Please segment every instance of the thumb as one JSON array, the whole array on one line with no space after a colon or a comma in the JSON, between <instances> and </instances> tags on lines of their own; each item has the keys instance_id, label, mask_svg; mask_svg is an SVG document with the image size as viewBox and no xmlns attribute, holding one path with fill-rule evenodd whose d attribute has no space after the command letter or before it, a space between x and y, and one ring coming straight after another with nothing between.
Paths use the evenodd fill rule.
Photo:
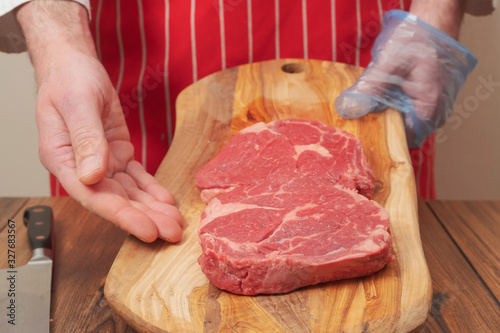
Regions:
<instances>
[{"instance_id":1,"label":"thumb","mask_svg":"<svg viewBox=\"0 0 500 333\"><path fill-rule=\"evenodd\" d=\"M71 140L76 163L77 175L80 181L87 185L95 184L105 176L109 161L108 150L108 144L104 133L102 121L100 115L101 113L95 105L87 105L77 106L78 110L74 110L66 120Z\"/></svg>"},{"instance_id":2,"label":"thumb","mask_svg":"<svg viewBox=\"0 0 500 333\"><path fill-rule=\"evenodd\" d=\"M102 132L91 128L82 128L81 132L76 136L72 140L76 163L78 177L81 182L87 185L95 184L105 176L108 164L107 151L107 144Z\"/></svg>"},{"instance_id":3,"label":"thumb","mask_svg":"<svg viewBox=\"0 0 500 333\"><path fill-rule=\"evenodd\" d=\"M370 63L353 85L342 92L335 100L335 108L337 113L344 118L351 119L360 117L372 112L387 108L387 100L395 84L399 84L400 78L394 74L395 68L391 65L385 62L378 61Z\"/></svg>"},{"instance_id":4,"label":"thumb","mask_svg":"<svg viewBox=\"0 0 500 333\"><path fill-rule=\"evenodd\" d=\"M411 112L413 108L412 105L412 99L403 91L402 86L405 82L405 78L408 74L409 69L405 64L400 65L379 59L368 66L352 86L342 92L335 100L335 108L338 114L344 118L352 119L363 116L371 112L383 110L389 107L394 108L402 112Z\"/></svg>"},{"instance_id":5,"label":"thumb","mask_svg":"<svg viewBox=\"0 0 500 333\"><path fill-rule=\"evenodd\" d=\"M357 90L355 86L354 86L341 92L341 93L335 100L335 109L338 114L342 117L348 119L358 118L376 110L380 109L379 103L371 96Z\"/></svg>"}]
</instances>

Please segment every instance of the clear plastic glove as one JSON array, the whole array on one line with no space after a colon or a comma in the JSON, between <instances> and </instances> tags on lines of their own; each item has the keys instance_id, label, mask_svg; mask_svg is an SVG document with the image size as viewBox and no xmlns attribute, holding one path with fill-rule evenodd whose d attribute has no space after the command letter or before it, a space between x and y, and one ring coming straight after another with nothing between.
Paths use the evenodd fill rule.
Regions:
<instances>
[{"instance_id":1,"label":"clear plastic glove","mask_svg":"<svg viewBox=\"0 0 500 333\"><path fill-rule=\"evenodd\" d=\"M369 113L391 107L403 112L408 144L411 148L420 146L428 136L445 123L452 110L455 100L467 77L477 64L477 60L469 50L445 33L418 19L415 15L399 10L393 10L386 13L383 20L383 28L376 40L372 49L372 61L352 87L343 91L335 101L336 113L345 118L357 118Z\"/></svg>"}]
</instances>

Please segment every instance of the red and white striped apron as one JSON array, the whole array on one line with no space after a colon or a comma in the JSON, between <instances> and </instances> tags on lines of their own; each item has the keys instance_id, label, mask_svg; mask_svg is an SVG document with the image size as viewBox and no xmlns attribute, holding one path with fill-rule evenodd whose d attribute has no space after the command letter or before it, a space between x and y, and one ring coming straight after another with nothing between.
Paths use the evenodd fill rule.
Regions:
<instances>
[{"instance_id":1,"label":"red and white striped apron","mask_svg":"<svg viewBox=\"0 0 500 333\"><path fill-rule=\"evenodd\" d=\"M96 45L98 55L106 69L120 97L135 150L135 158L143 163L149 173L154 174L166 153L172 140L175 123L175 100L182 89L205 76L223 69L247 63L280 58L308 58L335 61L367 67L370 60L371 47L380 30L380 23L384 13L391 9L409 10L410 0L250 0L92 0L91 5L92 17L91 28ZM433 154L428 154L433 141L424 154L412 149L412 158L418 163L414 166L419 194L425 198L433 198ZM51 180L52 195L66 194L53 176Z\"/></svg>"}]
</instances>

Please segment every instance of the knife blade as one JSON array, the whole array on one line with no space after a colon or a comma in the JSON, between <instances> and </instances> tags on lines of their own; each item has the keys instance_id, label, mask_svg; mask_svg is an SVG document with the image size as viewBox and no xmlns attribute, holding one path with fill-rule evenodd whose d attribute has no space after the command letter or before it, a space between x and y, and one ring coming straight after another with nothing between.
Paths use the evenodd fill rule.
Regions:
<instances>
[{"instance_id":1,"label":"knife blade","mask_svg":"<svg viewBox=\"0 0 500 333\"><path fill-rule=\"evenodd\" d=\"M53 215L52 210L49 206L38 205L26 209L23 216L24 223L27 227L28 238L32 249L32 256L29 262L24 266L13 269L5 270L8 277L14 285L15 292L10 301L16 306L15 315L16 319L13 326L12 322L5 326L6 322L2 321L0 327L4 326L9 332L49 332L51 291L52 269L52 258L51 227Z\"/></svg>"}]
</instances>

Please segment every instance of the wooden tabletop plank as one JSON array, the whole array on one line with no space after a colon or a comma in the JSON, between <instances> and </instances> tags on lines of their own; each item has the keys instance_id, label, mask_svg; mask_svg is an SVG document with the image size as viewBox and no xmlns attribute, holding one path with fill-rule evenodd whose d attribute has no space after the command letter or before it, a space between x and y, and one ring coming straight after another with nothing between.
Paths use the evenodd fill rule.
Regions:
<instances>
[{"instance_id":1,"label":"wooden tabletop plank","mask_svg":"<svg viewBox=\"0 0 500 333\"><path fill-rule=\"evenodd\" d=\"M419 202L419 212L420 228L424 251L429 268L433 283L433 301L430 315L424 330L431 332L500 332L500 314L497 303L462 253L439 222L429 207L424 202Z\"/></svg>"},{"instance_id":2,"label":"wooden tabletop plank","mask_svg":"<svg viewBox=\"0 0 500 333\"><path fill-rule=\"evenodd\" d=\"M28 198L3 198L0 201L0 244L2 244L2 248L0 250L0 269L4 269L8 267L8 253L7 249L9 229L7 226L8 221L12 219L15 232L10 235L15 236L10 238L14 245L11 249L14 253L15 267L19 267L25 265L31 257L31 251L22 217ZM10 260L13 257L9 257Z\"/></svg>"},{"instance_id":3,"label":"wooden tabletop plank","mask_svg":"<svg viewBox=\"0 0 500 333\"><path fill-rule=\"evenodd\" d=\"M5 227L7 226L8 220L13 218L16 213L20 210L23 205L28 199L26 198L1 198L0 203L0 232L3 232ZM3 242L3 237L2 240Z\"/></svg>"},{"instance_id":4,"label":"wooden tabletop plank","mask_svg":"<svg viewBox=\"0 0 500 333\"><path fill-rule=\"evenodd\" d=\"M25 264L31 256L31 252L26 235L26 229L22 221L22 215L26 207L41 204L53 207L54 219L52 230L53 253L54 259L51 310L51 332L134 332L121 318L114 315L103 295L103 285L110 267L125 238L126 233L90 213L75 201L69 198L35 198L22 200L1 199L0 207L7 203L12 206L11 210L18 212L8 217L16 221L17 231L16 252L22 260L16 262L17 267ZM0 251L0 268L6 268L6 251ZM6 238L4 234L6 230L2 230L1 236L2 242ZM12 203L17 204L17 211Z\"/></svg>"},{"instance_id":5,"label":"wooden tabletop plank","mask_svg":"<svg viewBox=\"0 0 500 333\"><path fill-rule=\"evenodd\" d=\"M113 328L118 332L127 332L127 326L125 322L113 314L103 297L103 290L105 278L118 251L125 237L126 233L90 213L72 199L66 198L54 212L55 220L54 237L56 238L55 259L58 268L54 272L53 283L57 285L54 295L53 322L54 332L75 332L83 330L91 332L96 331L106 331L105 328ZM74 304L73 308L68 308L65 304ZM76 285L83 286L75 290Z\"/></svg>"},{"instance_id":6,"label":"wooden tabletop plank","mask_svg":"<svg viewBox=\"0 0 500 333\"><path fill-rule=\"evenodd\" d=\"M0 198L0 244L6 244L7 219L16 221L16 242L17 266L25 264L31 256L22 217L25 208L39 203L53 206L55 219L53 228L54 256L54 271L51 332L135 332L123 320L112 312L103 295L103 284L113 260L126 235L124 232L91 214L70 198ZM491 242L483 227L496 237L498 231L495 227L500 215L500 202L432 202L427 205L419 202L420 229L424 250L433 281L434 297L429 319L419 332L500 332L500 312L494 297L488 290L481 279L487 280L479 266L490 263L492 269L498 269L498 263L489 262L490 257L470 256L471 247L478 246L472 238L478 233L488 254L492 254L497 245ZM474 233L466 234L466 229L461 230L462 236L455 230L474 222ZM0 251L0 268L6 268L6 251ZM455 215L461 216L464 221L453 220Z\"/></svg>"},{"instance_id":7,"label":"wooden tabletop plank","mask_svg":"<svg viewBox=\"0 0 500 333\"><path fill-rule=\"evenodd\" d=\"M446 201L431 201L428 204L446 230L452 237L473 267L479 274L498 301L500 296L500 202L490 202L486 201L478 202Z\"/></svg>"}]
</instances>

